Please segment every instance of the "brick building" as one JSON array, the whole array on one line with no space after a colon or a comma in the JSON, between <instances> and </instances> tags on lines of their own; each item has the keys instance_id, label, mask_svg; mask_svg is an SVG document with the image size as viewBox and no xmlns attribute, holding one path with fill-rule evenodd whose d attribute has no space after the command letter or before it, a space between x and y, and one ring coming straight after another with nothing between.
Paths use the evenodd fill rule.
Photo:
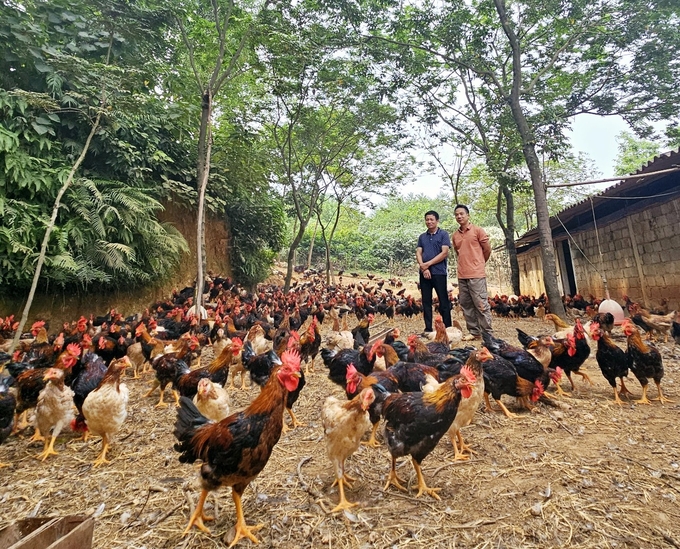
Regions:
<instances>
[{"instance_id":1,"label":"brick building","mask_svg":"<svg viewBox=\"0 0 680 549\"><path fill-rule=\"evenodd\" d=\"M603 298L605 293L601 273L606 277L611 298L621 302L624 294L649 306L657 305L662 297L668 299L670 309L680 309L680 150L662 154L633 174L641 177L625 180L594 196L564 210L549 219L558 267L558 282L564 294L581 293L586 299L589 294ZM538 295L544 292L543 277L538 232L534 229L524 234L516 243L520 268L520 281L522 294ZM664 170L672 170L665 173L648 174Z\"/></svg>"}]
</instances>

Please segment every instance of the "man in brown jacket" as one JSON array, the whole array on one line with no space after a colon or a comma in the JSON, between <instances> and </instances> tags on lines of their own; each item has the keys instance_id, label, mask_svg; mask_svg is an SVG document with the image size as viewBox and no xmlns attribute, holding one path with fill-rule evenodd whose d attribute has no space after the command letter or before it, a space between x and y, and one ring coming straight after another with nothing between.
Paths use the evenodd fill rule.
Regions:
<instances>
[{"instance_id":1,"label":"man in brown jacket","mask_svg":"<svg viewBox=\"0 0 680 549\"><path fill-rule=\"evenodd\" d=\"M465 341L480 340L482 331L492 334L491 317L490 307L488 301L485 265L491 254L491 248L488 237L483 229L470 223L468 206L458 204L453 211L460 228L452 235L453 246L458 258L458 266L459 300L464 316L469 334L464 339Z\"/></svg>"}]
</instances>

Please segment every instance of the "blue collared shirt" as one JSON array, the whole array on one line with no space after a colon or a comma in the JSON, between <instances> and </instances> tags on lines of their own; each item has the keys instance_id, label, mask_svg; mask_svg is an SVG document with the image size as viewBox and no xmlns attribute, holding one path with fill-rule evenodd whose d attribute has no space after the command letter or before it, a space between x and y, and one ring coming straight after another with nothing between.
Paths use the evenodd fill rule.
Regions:
<instances>
[{"instance_id":1,"label":"blue collared shirt","mask_svg":"<svg viewBox=\"0 0 680 549\"><path fill-rule=\"evenodd\" d=\"M451 244L450 237L448 232L438 227L435 233L431 234L427 231L419 236L417 247L422 248L422 258L425 263L441 253L443 245L451 248ZM430 271L431 275L448 275L446 257L444 260L430 267Z\"/></svg>"}]
</instances>

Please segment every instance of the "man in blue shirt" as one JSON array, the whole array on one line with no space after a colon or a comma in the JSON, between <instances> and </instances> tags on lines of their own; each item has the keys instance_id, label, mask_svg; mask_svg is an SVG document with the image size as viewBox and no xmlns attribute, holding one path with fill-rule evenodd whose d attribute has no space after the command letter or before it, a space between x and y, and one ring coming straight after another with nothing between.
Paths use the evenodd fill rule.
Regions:
<instances>
[{"instance_id":1,"label":"man in blue shirt","mask_svg":"<svg viewBox=\"0 0 680 549\"><path fill-rule=\"evenodd\" d=\"M432 332L432 289L436 291L439 301L439 310L446 328L452 325L449 300L447 288L447 258L451 244L449 233L438 227L439 214L432 210L425 213L425 223L427 227L427 231L419 236L416 252L416 256L420 271L420 285L425 325L425 332Z\"/></svg>"}]
</instances>

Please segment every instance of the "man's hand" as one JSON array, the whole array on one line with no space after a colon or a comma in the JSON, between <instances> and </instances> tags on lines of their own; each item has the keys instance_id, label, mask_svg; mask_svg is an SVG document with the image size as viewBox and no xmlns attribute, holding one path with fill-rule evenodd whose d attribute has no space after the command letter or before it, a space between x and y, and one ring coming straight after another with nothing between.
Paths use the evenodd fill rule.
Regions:
<instances>
[{"instance_id":1,"label":"man's hand","mask_svg":"<svg viewBox=\"0 0 680 549\"><path fill-rule=\"evenodd\" d=\"M425 269L422 273L424 278L427 279L431 279L431 274L429 269Z\"/></svg>"}]
</instances>

